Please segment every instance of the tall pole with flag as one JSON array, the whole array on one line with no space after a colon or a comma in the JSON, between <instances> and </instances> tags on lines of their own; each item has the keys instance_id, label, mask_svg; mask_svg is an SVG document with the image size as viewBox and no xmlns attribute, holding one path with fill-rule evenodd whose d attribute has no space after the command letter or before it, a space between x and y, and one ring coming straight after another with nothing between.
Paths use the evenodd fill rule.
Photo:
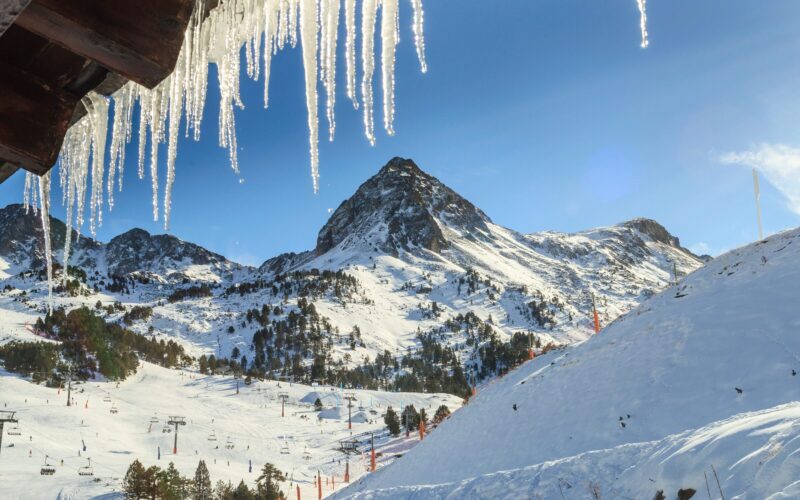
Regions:
<instances>
[{"instance_id":1,"label":"tall pole with flag","mask_svg":"<svg viewBox=\"0 0 800 500\"><path fill-rule=\"evenodd\" d=\"M752 171L753 174L754 190L756 207L759 237L759 241L763 239L763 231L761 210L760 203L760 193L759 180L757 171L754 167Z\"/></svg>"}]
</instances>

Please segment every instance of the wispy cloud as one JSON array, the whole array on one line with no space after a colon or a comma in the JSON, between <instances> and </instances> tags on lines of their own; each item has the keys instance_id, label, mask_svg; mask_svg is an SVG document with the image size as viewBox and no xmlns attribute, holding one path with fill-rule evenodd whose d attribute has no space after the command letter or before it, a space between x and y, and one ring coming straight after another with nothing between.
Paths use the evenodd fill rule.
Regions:
<instances>
[{"instance_id":1,"label":"wispy cloud","mask_svg":"<svg viewBox=\"0 0 800 500\"><path fill-rule=\"evenodd\" d=\"M786 198L790 209L800 216L800 149L781 144L762 144L749 151L726 153L720 157L720 161L727 164L734 164L752 167L760 171L769 183L782 193Z\"/></svg>"}]
</instances>

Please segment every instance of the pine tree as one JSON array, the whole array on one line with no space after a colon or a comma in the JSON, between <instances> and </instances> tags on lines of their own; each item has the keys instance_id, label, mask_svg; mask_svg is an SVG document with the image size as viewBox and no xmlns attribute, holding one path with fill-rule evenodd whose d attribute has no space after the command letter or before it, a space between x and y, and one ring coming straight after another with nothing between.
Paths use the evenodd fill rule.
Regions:
<instances>
[{"instance_id":1,"label":"pine tree","mask_svg":"<svg viewBox=\"0 0 800 500\"><path fill-rule=\"evenodd\" d=\"M234 491L233 489L231 500L256 500L256 496L244 482L242 479Z\"/></svg>"},{"instance_id":2,"label":"pine tree","mask_svg":"<svg viewBox=\"0 0 800 500\"><path fill-rule=\"evenodd\" d=\"M284 474L271 463L267 463L263 466L261 474L257 479L257 490L259 500L276 500L283 498L283 494L278 485L279 482L284 480Z\"/></svg>"},{"instance_id":3,"label":"pine tree","mask_svg":"<svg viewBox=\"0 0 800 500\"><path fill-rule=\"evenodd\" d=\"M156 475L158 484L159 498L166 500L181 500L186 497L185 493L184 480L179 473L171 461L168 468L162 471L158 471Z\"/></svg>"},{"instance_id":4,"label":"pine tree","mask_svg":"<svg viewBox=\"0 0 800 500\"><path fill-rule=\"evenodd\" d=\"M315 399L314 403L315 411L320 411L323 409L323 405L319 397Z\"/></svg>"},{"instance_id":5,"label":"pine tree","mask_svg":"<svg viewBox=\"0 0 800 500\"><path fill-rule=\"evenodd\" d=\"M390 433L394 436L398 436L400 433L400 421L396 413L390 405L387 410L384 420Z\"/></svg>"},{"instance_id":6,"label":"pine tree","mask_svg":"<svg viewBox=\"0 0 800 500\"><path fill-rule=\"evenodd\" d=\"M449 409L446 405L441 405L436 411L433 418L433 424L437 425L447 418L451 413Z\"/></svg>"},{"instance_id":7,"label":"pine tree","mask_svg":"<svg viewBox=\"0 0 800 500\"><path fill-rule=\"evenodd\" d=\"M194 479L193 500L211 500L213 491L209 472L205 463L204 460L200 460L196 470Z\"/></svg>"},{"instance_id":8,"label":"pine tree","mask_svg":"<svg viewBox=\"0 0 800 500\"><path fill-rule=\"evenodd\" d=\"M145 469L139 460L136 460L130 465L123 481L123 487L126 499L138 499L146 497L146 490L145 477L146 473Z\"/></svg>"}]
</instances>

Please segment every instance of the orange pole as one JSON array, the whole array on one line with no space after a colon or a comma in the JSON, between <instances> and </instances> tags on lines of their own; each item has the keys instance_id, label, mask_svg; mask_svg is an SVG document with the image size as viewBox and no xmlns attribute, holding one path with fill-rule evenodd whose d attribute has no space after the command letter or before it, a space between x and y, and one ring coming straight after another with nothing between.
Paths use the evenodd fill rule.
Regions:
<instances>
[{"instance_id":1,"label":"orange pole","mask_svg":"<svg viewBox=\"0 0 800 500\"><path fill-rule=\"evenodd\" d=\"M296 488L297 500L301 500L301 493L299 485L297 485Z\"/></svg>"},{"instance_id":2,"label":"orange pole","mask_svg":"<svg viewBox=\"0 0 800 500\"><path fill-rule=\"evenodd\" d=\"M322 500L322 489L321 476L318 470L318 482L317 480L318 486L318 500Z\"/></svg>"},{"instance_id":3,"label":"orange pole","mask_svg":"<svg viewBox=\"0 0 800 500\"><path fill-rule=\"evenodd\" d=\"M350 482L349 475L349 462L346 463L346 468L344 477L344 481L345 483L349 483Z\"/></svg>"},{"instance_id":4,"label":"orange pole","mask_svg":"<svg viewBox=\"0 0 800 500\"><path fill-rule=\"evenodd\" d=\"M596 307L595 298L593 293L592 295L593 314L594 316L594 326L595 334L598 334L600 331L600 325L598 313Z\"/></svg>"},{"instance_id":5,"label":"orange pole","mask_svg":"<svg viewBox=\"0 0 800 500\"><path fill-rule=\"evenodd\" d=\"M332 476L331 479L331 486L334 491L335 489L335 477Z\"/></svg>"},{"instance_id":6,"label":"orange pole","mask_svg":"<svg viewBox=\"0 0 800 500\"><path fill-rule=\"evenodd\" d=\"M421 418L419 427L420 441L423 440L424 440L425 432L426 432L424 419L423 421Z\"/></svg>"},{"instance_id":7,"label":"orange pole","mask_svg":"<svg viewBox=\"0 0 800 500\"><path fill-rule=\"evenodd\" d=\"M376 471L376 457L374 447L373 447L371 451L371 456L370 469L371 473Z\"/></svg>"}]
</instances>

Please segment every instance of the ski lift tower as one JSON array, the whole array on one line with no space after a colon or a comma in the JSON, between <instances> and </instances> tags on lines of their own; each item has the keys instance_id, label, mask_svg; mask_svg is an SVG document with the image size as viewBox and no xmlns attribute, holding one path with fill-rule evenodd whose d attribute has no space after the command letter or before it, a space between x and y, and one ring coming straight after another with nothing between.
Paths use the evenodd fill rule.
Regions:
<instances>
[{"instance_id":1,"label":"ski lift tower","mask_svg":"<svg viewBox=\"0 0 800 500\"><path fill-rule=\"evenodd\" d=\"M285 417L285 404L286 402L289 398L289 394L286 392L282 392L279 394L279 398L280 398L282 402L282 406L281 417Z\"/></svg>"},{"instance_id":2,"label":"ski lift tower","mask_svg":"<svg viewBox=\"0 0 800 500\"><path fill-rule=\"evenodd\" d=\"M15 411L0 411L0 451L2 448L2 443L3 427L6 422L15 424L19 422L15 417Z\"/></svg>"},{"instance_id":3,"label":"ski lift tower","mask_svg":"<svg viewBox=\"0 0 800 500\"><path fill-rule=\"evenodd\" d=\"M347 406L348 408L348 429L351 430L352 428L352 413L353 403L356 399L354 392L345 393L344 397L348 402Z\"/></svg>"},{"instance_id":4,"label":"ski lift tower","mask_svg":"<svg viewBox=\"0 0 800 500\"><path fill-rule=\"evenodd\" d=\"M177 449L178 427L181 426L185 426L186 424L185 417L181 416L170 416L167 425L175 425L174 443L173 450L173 454L177 454Z\"/></svg>"}]
</instances>

